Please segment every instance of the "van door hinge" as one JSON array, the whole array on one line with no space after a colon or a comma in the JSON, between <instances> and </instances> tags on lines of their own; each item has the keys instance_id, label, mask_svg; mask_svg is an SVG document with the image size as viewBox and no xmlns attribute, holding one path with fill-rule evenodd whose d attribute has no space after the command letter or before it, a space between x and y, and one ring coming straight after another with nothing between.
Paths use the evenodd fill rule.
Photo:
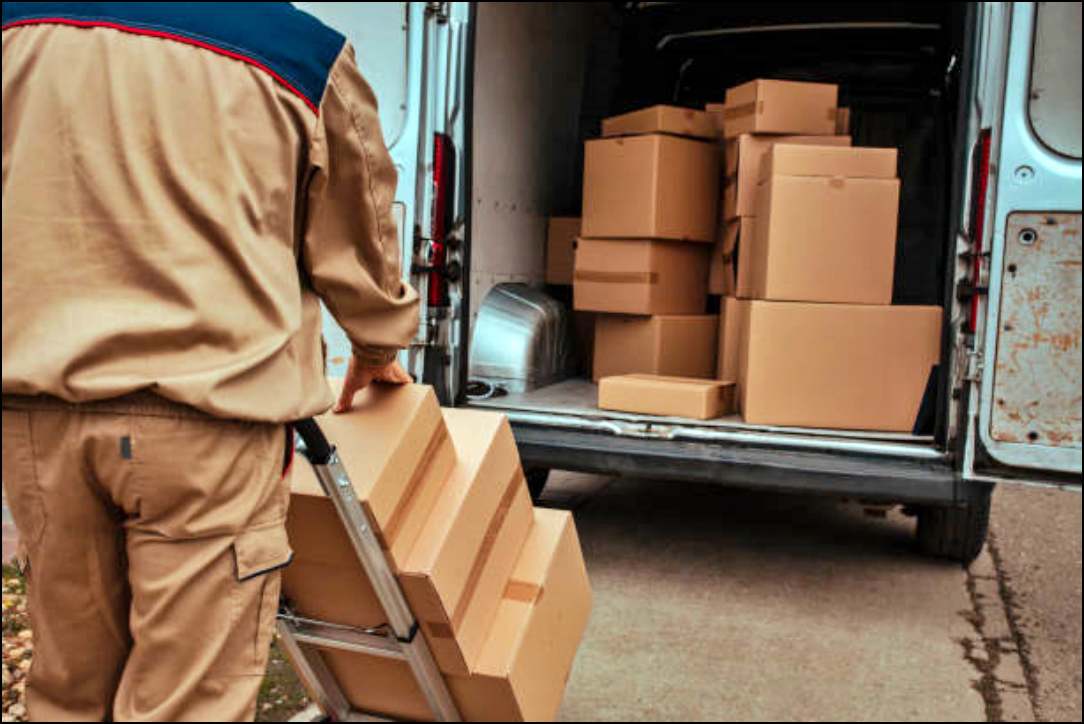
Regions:
<instances>
[{"instance_id":1,"label":"van door hinge","mask_svg":"<svg viewBox=\"0 0 1084 724\"><path fill-rule=\"evenodd\" d=\"M965 379L970 382L976 383L980 382L984 368L984 359L982 353L977 351L972 351L967 354L968 365Z\"/></svg>"},{"instance_id":2,"label":"van door hinge","mask_svg":"<svg viewBox=\"0 0 1084 724\"><path fill-rule=\"evenodd\" d=\"M449 18L447 10L448 2L427 2L425 9L426 16L434 18L441 24L447 23Z\"/></svg>"}]
</instances>

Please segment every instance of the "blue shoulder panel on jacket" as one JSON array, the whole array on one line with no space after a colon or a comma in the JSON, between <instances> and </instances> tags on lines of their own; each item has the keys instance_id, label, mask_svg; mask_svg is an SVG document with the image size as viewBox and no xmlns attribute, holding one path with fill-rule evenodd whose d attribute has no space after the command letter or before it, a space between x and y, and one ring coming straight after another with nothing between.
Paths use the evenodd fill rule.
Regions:
<instances>
[{"instance_id":1,"label":"blue shoulder panel on jacket","mask_svg":"<svg viewBox=\"0 0 1084 724\"><path fill-rule=\"evenodd\" d=\"M254 61L282 79L314 109L319 107L327 82L329 71L342 49L345 38L310 15L285 2L228 2L222 3L130 2L77 3L69 2L3 2L2 21L5 29L23 24L55 22L77 25L98 25L162 36L172 36Z\"/></svg>"}]
</instances>

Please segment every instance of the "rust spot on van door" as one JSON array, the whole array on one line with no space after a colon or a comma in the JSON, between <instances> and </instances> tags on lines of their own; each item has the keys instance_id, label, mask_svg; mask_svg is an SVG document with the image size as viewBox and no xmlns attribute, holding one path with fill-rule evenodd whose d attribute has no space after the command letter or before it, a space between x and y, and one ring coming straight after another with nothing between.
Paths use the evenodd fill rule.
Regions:
<instances>
[{"instance_id":1,"label":"rust spot on van door","mask_svg":"<svg viewBox=\"0 0 1084 724\"><path fill-rule=\"evenodd\" d=\"M1016 213L1009 216L1006 229L1005 270L1014 270L1003 274L994 375L994 398L998 403L992 406L990 435L996 440L1059 447L1081 446L1081 215L1077 213Z\"/></svg>"}]
</instances>

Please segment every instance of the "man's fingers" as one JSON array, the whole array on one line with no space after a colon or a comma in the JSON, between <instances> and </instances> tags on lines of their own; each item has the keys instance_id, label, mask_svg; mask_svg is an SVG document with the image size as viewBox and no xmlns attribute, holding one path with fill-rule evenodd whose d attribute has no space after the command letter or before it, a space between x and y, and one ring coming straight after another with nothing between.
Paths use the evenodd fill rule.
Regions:
<instances>
[{"instance_id":1,"label":"man's fingers","mask_svg":"<svg viewBox=\"0 0 1084 724\"><path fill-rule=\"evenodd\" d=\"M372 379L372 375L367 370L361 369L351 369L344 380L343 385L338 401L335 406L334 412L339 413L346 412L351 408L355 394L366 387Z\"/></svg>"},{"instance_id":2,"label":"man's fingers","mask_svg":"<svg viewBox=\"0 0 1084 724\"><path fill-rule=\"evenodd\" d=\"M414 380L397 362L393 362L380 369L375 378L383 382L397 384L404 384L410 383Z\"/></svg>"},{"instance_id":3,"label":"man's fingers","mask_svg":"<svg viewBox=\"0 0 1084 724\"><path fill-rule=\"evenodd\" d=\"M334 413L341 413L347 411L350 407L352 403L354 394L359 389L351 377L343 381L344 383L338 399L334 408Z\"/></svg>"},{"instance_id":4,"label":"man's fingers","mask_svg":"<svg viewBox=\"0 0 1084 724\"><path fill-rule=\"evenodd\" d=\"M338 400L333 408L335 413L342 413L348 411L352 406L354 395L374 381L395 384L405 384L413 381L409 374L395 361L379 367L365 367L357 364L356 358L352 358L347 371Z\"/></svg>"}]
</instances>

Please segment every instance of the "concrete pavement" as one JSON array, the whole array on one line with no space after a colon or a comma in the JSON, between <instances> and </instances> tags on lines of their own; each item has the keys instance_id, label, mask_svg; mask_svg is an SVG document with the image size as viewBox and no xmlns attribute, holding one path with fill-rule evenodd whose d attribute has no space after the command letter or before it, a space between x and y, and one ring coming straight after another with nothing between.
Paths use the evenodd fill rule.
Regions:
<instances>
[{"instance_id":1,"label":"concrete pavement","mask_svg":"<svg viewBox=\"0 0 1084 724\"><path fill-rule=\"evenodd\" d=\"M1022 658L1008 642L1012 637L992 558L986 553L970 574L954 564L923 558L912 550L913 520L891 511L886 518L869 517L858 506L810 498L768 495L697 485L621 480L555 472L544 499L574 509L596 597L593 616L569 683L561 715L564 720L823 720L1031 720L1035 714ZM1077 614L1077 665L1064 667L1079 687L1079 618ZM1070 562L1080 572L1079 557Z\"/></svg>"},{"instance_id":2,"label":"concrete pavement","mask_svg":"<svg viewBox=\"0 0 1084 724\"><path fill-rule=\"evenodd\" d=\"M989 547L996 562L999 587L1006 603L1012 639L1022 648L1025 679L1039 719L1051 721L1080 721L1082 717L1081 663L1082 585L1082 503L1080 494L1051 490L1031 489L1002 485L995 494Z\"/></svg>"}]
</instances>

